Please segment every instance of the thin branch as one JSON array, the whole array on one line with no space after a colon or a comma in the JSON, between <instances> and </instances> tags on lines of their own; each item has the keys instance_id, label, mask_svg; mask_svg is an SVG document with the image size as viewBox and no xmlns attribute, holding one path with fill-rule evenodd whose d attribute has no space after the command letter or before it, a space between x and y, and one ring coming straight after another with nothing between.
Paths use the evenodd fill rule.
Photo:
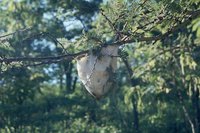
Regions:
<instances>
[{"instance_id":1,"label":"thin branch","mask_svg":"<svg viewBox=\"0 0 200 133\"><path fill-rule=\"evenodd\" d=\"M88 50L84 50L86 51L82 51L77 53L71 54L67 54L56 56L39 57L10 57L8 58L4 57L2 58L1 56L0 61L0 63L4 63L8 64L12 62L19 62L24 61L39 62L51 60L71 60L78 56L83 54L88 53Z\"/></svg>"},{"instance_id":2,"label":"thin branch","mask_svg":"<svg viewBox=\"0 0 200 133\"><path fill-rule=\"evenodd\" d=\"M107 20L105 21L108 21L110 27L117 33L118 31L115 27L111 20L104 14L104 10L102 9L99 10L102 12L100 12L102 16Z\"/></svg>"},{"instance_id":3,"label":"thin branch","mask_svg":"<svg viewBox=\"0 0 200 133\"><path fill-rule=\"evenodd\" d=\"M144 41L149 42L161 40L167 37L177 31L181 28L188 25L191 21L200 16L200 10L195 10L197 11L189 12L191 13L189 18L183 22L173 27L168 31L163 34L157 35L158 36L148 37L134 37L121 40L111 43L109 45L117 45L121 46L119 45L127 44L140 41L140 42ZM39 57L11 57L7 58L3 57L0 58L0 63L8 63L8 64L12 62L28 61L35 62L40 62L50 60L71 60L77 57L78 56L85 54L89 52L89 50L85 50L74 54L65 54L57 56ZM103 44L100 46L104 46L108 45L109 44L105 44L107 43ZM13 32L12 34L14 34ZM6 36L5 34L4 36ZM0 37L2 37L1 35Z\"/></svg>"},{"instance_id":4,"label":"thin branch","mask_svg":"<svg viewBox=\"0 0 200 133\"><path fill-rule=\"evenodd\" d=\"M5 37L10 36L19 32L24 32L32 29L30 28L32 27L28 27L28 28L18 30L14 32L3 35L0 36L0 38L4 38Z\"/></svg>"},{"instance_id":5,"label":"thin branch","mask_svg":"<svg viewBox=\"0 0 200 133\"><path fill-rule=\"evenodd\" d=\"M195 11L191 13L189 18L183 22L173 27L168 31L163 34L157 35L158 36L148 37L134 37L134 39L130 39L122 41L119 41L112 44L114 45L120 45L124 44L131 43L138 41L144 41L148 42L161 40L167 37L183 27L186 26L193 20L200 16L200 10L196 10L198 11Z\"/></svg>"},{"instance_id":6,"label":"thin branch","mask_svg":"<svg viewBox=\"0 0 200 133\"><path fill-rule=\"evenodd\" d=\"M66 49L65 49L63 44L56 39L53 35L47 32L45 32L41 33L45 35L54 41L56 43L58 43L65 52L67 54L69 54Z\"/></svg>"},{"instance_id":7,"label":"thin branch","mask_svg":"<svg viewBox=\"0 0 200 133\"><path fill-rule=\"evenodd\" d=\"M84 86L88 86L87 85L89 81L90 79L91 81L91 78L95 70L96 65L99 57L99 55L97 55L95 59L95 61L93 65L92 69L89 76L86 81L86 83L84 83Z\"/></svg>"}]
</instances>

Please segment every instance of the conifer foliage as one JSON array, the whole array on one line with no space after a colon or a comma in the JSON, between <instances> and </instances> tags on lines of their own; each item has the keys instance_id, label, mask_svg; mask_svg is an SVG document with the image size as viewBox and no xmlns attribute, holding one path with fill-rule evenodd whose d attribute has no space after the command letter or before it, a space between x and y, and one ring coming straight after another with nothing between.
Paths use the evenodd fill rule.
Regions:
<instances>
[{"instance_id":1,"label":"conifer foliage","mask_svg":"<svg viewBox=\"0 0 200 133\"><path fill-rule=\"evenodd\" d=\"M130 133L200 133L200 67L198 66L200 63L200 0L194 0L86 0L0 0L0 118L0 132L5 133L33 133L55 132L84 133L91 132L100 133L105 132ZM98 60L102 59L99 54L102 49L111 46L119 46L119 51L117 56L109 58L117 58L118 64L118 68L112 76L116 83L112 90L106 96L99 100L92 98L81 83L76 70L76 60L89 55L99 55Z\"/></svg>"}]
</instances>

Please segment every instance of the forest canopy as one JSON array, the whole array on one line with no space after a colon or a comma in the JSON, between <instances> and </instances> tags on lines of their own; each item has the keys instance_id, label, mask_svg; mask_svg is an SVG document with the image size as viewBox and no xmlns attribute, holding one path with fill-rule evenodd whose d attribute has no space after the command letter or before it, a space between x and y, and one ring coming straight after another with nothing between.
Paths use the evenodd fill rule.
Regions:
<instances>
[{"instance_id":1,"label":"forest canopy","mask_svg":"<svg viewBox=\"0 0 200 133\"><path fill-rule=\"evenodd\" d=\"M200 90L200 58L200 0L36 0L0 0L0 118L0 132L5 133L42 133L46 132L59 133L65 132L74 133L105 133L109 132L126 133L200 133L200 98L199 94ZM77 59L82 57L92 52L98 54L104 48L110 46L119 46L118 56L116 55L118 67L114 75L110 76L115 83L111 90L105 96L98 100L92 97L86 90L77 73Z\"/></svg>"}]
</instances>

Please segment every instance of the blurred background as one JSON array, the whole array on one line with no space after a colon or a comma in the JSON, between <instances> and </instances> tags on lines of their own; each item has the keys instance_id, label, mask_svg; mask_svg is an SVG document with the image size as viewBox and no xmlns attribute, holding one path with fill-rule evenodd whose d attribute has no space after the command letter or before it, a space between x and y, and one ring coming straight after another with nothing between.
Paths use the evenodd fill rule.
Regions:
<instances>
[{"instance_id":1,"label":"blurred background","mask_svg":"<svg viewBox=\"0 0 200 133\"><path fill-rule=\"evenodd\" d=\"M200 98L199 94L200 88L200 67L198 66L200 62L200 4L199 0L100 0L0 0L0 117L0 132L3 133L200 133ZM76 61L63 58L55 59L56 56L71 54L95 48L101 44L107 43L111 44L116 41L120 46L120 56L118 59L118 69L115 76L116 84L113 88L106 96L99 100L94 99L85 89L78 77L76 67ZM4 61L9 58L16 59L28 57L28 59L16 61ZM46 60L34 60L41 57L53 57ZM125 40L124 44L119 42Z\"/></svg>"}]
</instances>

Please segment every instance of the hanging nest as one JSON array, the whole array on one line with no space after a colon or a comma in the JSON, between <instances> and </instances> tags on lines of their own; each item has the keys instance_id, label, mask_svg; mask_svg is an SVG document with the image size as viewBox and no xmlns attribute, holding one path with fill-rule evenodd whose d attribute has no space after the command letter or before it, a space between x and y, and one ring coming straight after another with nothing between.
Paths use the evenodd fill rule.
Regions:
<instances>
[{"instance_id":1,"label":"hanging nest","mask_svg":"<svg viewBox=\"0 0 200 133\"><path fill-rule=\"evenodd\" d=\"M114 74L117 68L117 62L118 50L118 46L106 46L108 47L103 47L98 53L94 54L95 53L87 54L86 56L78 58L77 61L77 68L79 77L86 89L91 95L98 99L99 99L103 96L110 90L113 88L114 80Z\"/></svg>"}]
</instances>

